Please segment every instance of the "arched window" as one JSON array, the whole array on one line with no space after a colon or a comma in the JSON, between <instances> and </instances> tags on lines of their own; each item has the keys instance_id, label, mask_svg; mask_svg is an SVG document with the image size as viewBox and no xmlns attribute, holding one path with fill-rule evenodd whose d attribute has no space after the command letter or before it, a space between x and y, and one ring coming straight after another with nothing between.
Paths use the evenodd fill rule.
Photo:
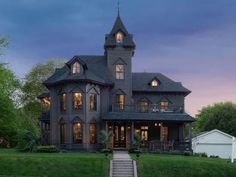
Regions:
<instances>
[{"instance_id":1,"label":"arched window","mask_svg":"<svg viewBox=\"0 0 236 177\"><path fill-rule=\"evenodd\" d=\"M159 85L157 80L152 80L151 85L153 87L157 87Z\"/></svg>"},{"instance_id":2,"label":"arched window","mask_svg":"<svg viewBox=\"0 0 236 177\"><path fill-rule=\"evenodd\" d=\"M75 74L80 73L80 64L77 62L75 62L72 66L72 73Z\"/></svg>"},{"instance_id":3,"label":"arched window","mask_svg":"<svg viewBox=\"0 0 236 177\"><path fill-rule=\"evenodd\" d=\"M73 125L73 143L77 144L81 144L82 142L82 123L78 121L76 122L74 122Z\"/></svg>"},{"instance_id":4,"label":"arched window","mask_svg":"<svg viewBox=\"0 0 236 177\"><path fill-rule=\"evenodd\" d=\"M66 130L65 123L60 123L60 142L61 144L65 144L66 134Z\"/></svg>"},{"instance_id":5,"label":"arched window","mask_svg":"<svg viewBox=\"0 0 236 177\"><path fill-rule=\"evenodd\" d=\"M119 44L123 43L123 39L124 37L122 33L120 32L119 31L116 35L116 42Z\"/></svg>"},{"instance_id":6,"label":"arched window","mask_svg":"<svg viewBox=\"0 0 236 177\"><path fill-rule=\"evenodd\" d=\"M125 95L121 94L117 94L116 99L116 100L118 107L119 110L124 110L125 108Z\"/></svg>"},{"instance_id":7,"label":"arched window","mask_svg":"<svg viewBox=\"0 0 236 177\"><path fill-rule=\"evenodd\" d=\"M96 124L95 123L91 123L89 126L89 138L90 144L95 144L96 142Z\"/></svg>"},{"instance_id":8,"label":"arched window","mask_svg":"<svg viewBox=\"0 0 236 177\"><path fill-rule=\"evenodd\" d=\"M97 109L97 94L91 93L90 96L90 111L96 111Z\"/></svg>"},{"instance_id":9,"label":"arched window","mask_svg":"<svg viewBox=\"0 0 236 177\"><path fill-rule=\"evenodd\" d=\"M73 109L77 109L82 110L83 100L82 93L78 92L74 92L76 93L73 93Z\"/></svg>"},{"instance_id":10,"label":"arched window","mask_svg":"<svg viewBox=\"0 0 236 177\"><path fill-rule=\"evenodd\" d=\"M60 105L61 111L65 111L66 109L66 97L67 99L66 93L62 93L60 96Z\"/></svg>"}]
</instances>

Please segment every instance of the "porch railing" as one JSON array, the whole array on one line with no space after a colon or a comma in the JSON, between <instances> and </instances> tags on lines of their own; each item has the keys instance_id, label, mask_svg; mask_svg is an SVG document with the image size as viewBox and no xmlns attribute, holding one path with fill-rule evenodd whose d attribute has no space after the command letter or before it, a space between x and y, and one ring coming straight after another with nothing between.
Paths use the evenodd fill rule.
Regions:
<instances>
[{"instance_id":1,"label":"porch railing","mask_svg":"<svg viewBox=\"0 0 236 177\"><path fill-rule=\"evenodd\" d=\"M167 107L162 107L158 104L142 105L136 105L138 104L132 105L114 104L113 103L109 111L116 112L130 112L147 113L174 113L172 112L183 113L184 111L184 106L182 105L175 105L173 106L171 105Z\"/></svg>"},{"instance_id":2,"label":"porch railing","mask_svg":"<svg viewBox=\"0 0 236 177\"><path fill-rule=\"evenodd\" d=\"M141 146L141 149L148 151L153 151L151 152L160 151L176 151L174 150L181 151L189 151L193 150L191 148L191 142L172 141L163 142L158 140L156 141L148 141L144 142Z\"/></svg>"}]
</instances>

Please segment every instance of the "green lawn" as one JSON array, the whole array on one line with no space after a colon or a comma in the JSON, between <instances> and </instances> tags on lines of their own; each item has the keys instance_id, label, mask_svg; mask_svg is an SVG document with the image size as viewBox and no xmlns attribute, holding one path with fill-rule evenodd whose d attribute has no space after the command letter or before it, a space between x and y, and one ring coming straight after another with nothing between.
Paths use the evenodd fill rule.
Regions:
<instances>
[{"instance_id":1,"label":"green lawn","mask_svg":"<svg viewBox=\"0 0 236 177\"><path fill-rule=\"evenodd\" d=\"M232 164L227 162L227 160L198 157L195 157L175 155L168 155L146 154L142 154L140 158L139 165L139 177L236 177L236 163Z\"/></svg>"},{"instance_id":2,"label":"green lawn","mask_svg":"<svg viewBox=\"0 0 236 177\"><path fill-rule=\"evenodd\" d=\"M77 152L71 153L25 153L17 152L11 148L11 150L5 149L0 149L0 177L30 177L28 176L37 177L108 177L108 170L109 160L107 160L103 154L97 153L75 153Z\"/></svg>"}]
</instances>

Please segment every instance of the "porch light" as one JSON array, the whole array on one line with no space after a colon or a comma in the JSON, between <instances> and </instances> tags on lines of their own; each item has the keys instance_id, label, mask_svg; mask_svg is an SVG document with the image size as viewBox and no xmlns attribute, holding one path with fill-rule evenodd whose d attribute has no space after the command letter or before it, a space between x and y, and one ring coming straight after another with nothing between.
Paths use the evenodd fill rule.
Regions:
<instances>
[{"instance_id":1,"label":"porch light","mask_svg":"<svg viewBox=\"0 0 236 177\"><path fill-rule=\"evenodd\" d=\"M161 127L162 125L162 123L159 123L158 126Z\"/></svg>"},{"instance_id":2,"label":"porch light","mask_svg":"<svg viewBox=\"0 0 236 177\"><path fill-rule=\"evenodd\" d=\"M112 126L109 126L109 129L112 129Z\"/></svg>"},{"instance_id":3,"label":"porch light","mask_svg":"<svg viewBox=\"0 0 236 177\"><path fill-rule=\"evenodd\" d=\"M155 123L155 128L158 124L159 123Z\"/></svg>"},{"instance_id":4,"label":"porch light","mask_svg":"<svg viewBox=\"0 0 236 177\"><path fill-rule=\"evenodd\" d=\"M126 128L130 129L130 126L129 126Z\"/></svg>"}]
</instances>

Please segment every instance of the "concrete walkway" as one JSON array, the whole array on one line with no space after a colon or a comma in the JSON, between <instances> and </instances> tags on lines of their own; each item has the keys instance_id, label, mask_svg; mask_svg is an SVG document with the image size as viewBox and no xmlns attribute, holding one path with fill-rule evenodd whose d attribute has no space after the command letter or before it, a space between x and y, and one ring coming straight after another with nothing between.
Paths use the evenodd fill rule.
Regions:
<instances>
[{"instance_id":1,"label":"concrete walkway","mask_svg":"<svg viewBox=\"0 0 236 177\"><path fill-rule=\"evenodd\" d=\"M110 165L110 177L137 177L136 166L136 165L135 161L133 161L127 151L114 151L113 154L113 160L111 160Z\"/></svg>"}]
</instances>

